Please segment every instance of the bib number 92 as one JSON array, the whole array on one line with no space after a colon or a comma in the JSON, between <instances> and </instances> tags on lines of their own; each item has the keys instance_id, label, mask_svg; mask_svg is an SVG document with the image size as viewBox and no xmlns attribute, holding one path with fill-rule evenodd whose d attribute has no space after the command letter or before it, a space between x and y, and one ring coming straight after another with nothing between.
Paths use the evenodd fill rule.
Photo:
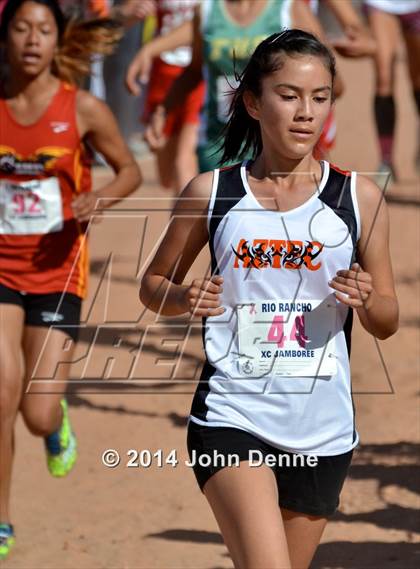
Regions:
<instances>
[{"instance_id":1,"label":"bib number 92","mask_svg":"<svg viewBox=\"0 0 420 569\"><path fill-rule=\"evenodd\" d=\"M24 235L52 233L62 230L64 224L63 217L63 208L61 191L58 179L54 177L44 179L24 181L0 180L0 234Z\"/></svg>"},{"instance_id":2,"label":"bib number 92","mask_svg":"<svg viewBox=\"0 0 420 569\"><path fill-rule=\"evenodd\" d=\"M12 211L12 215L19 216L30 216L30 217L42 215L44 214L43 210L41 206L41 200L39 196L31 191L25 192L16 192L13 196L12 201L13 207Z\"/></svg>"}]
</instances>

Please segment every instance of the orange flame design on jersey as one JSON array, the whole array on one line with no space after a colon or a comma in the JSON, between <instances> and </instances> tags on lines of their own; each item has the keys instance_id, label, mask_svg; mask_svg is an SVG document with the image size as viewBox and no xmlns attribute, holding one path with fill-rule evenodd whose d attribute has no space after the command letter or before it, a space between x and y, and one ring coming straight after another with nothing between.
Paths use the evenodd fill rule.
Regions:
<instances>
[{"instance_id":1,"label":"orange flame design on jersey","mask_svg":"<svg viewBox=\"0 0 420 569\"><path fill-rule=\"evenodd\" d=\"M51 170L55 167L57 160L67 155L71 154L71 150L63 147L49 146L37 149L35 153L25 157L18 153L14 148L0 145L0 171L13 174L38 174L42 172L46 172ZM31 166L34 166L33 172L31 172Z\"/></svg>"},{"instance_id":2,"label":"orange flame design on jersey","mask_svg":"<svg viewBox=\"0 0 420 569\"><path fill-rule=\"evenodd\" d=\"M244 238L239 241L237 248L232 248L235 255L234 268L255 268L259 269L268 268L282 268L294 270L305 267L312 272L320 269L322 263L313 264L313 260L320 255L323 249L324 245L317 241L306 241L270 239L254 239L252 245Z\"/></svg>"}]
</instances>

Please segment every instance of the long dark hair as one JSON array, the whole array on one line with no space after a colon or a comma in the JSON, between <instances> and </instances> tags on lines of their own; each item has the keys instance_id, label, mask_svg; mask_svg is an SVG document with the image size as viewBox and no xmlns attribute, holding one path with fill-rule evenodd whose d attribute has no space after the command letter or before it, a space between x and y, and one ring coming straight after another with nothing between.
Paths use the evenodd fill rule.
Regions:
<instances>
[{"instance_id":1,"label":"long dark hair","mask_svg":"<svg viewBox=\"0 0 420 569\"><path fill-rule=\"evenodd\" d=\"M53 61L52 68L52 73L62 80L72 84L79 83L90 71L91 61L94 54L108 55L113 51L122 35L122 29L119 23L109 18L102 18L86 20L76 19L67 19L64 15L57 0L9 0L6 5L1 16L0 29L0 42L4 45L7 39L8 28L15 14L25 2L32 1L48 8L54 17L58 31L58 49Z\"/></svg>"},{"instance_id":2,"label":"long dark hair","mask_svg":"<svg viewBox=\"0 0 420 569\"><path fill-rule=\"evenodd\" d=\"M329 49L310 33L297 29L288 29L279 33L270 35L258 45L242 73L234 75L239 83L238 87L234 90L229 113L230 117L221 135L222 142L219 147L223 152L220 164L243 158L251 153L255 157L261 153L262 147L261 132L259 122L248 114L242 97L246 91L252 92L256 97L260 97L262 92L262 78L280 69L284 63L284 56L297 54L302 55L311 55L321 58L330 72L333 85L336 74L335 58Z\"/></svg>"}]
</instances>

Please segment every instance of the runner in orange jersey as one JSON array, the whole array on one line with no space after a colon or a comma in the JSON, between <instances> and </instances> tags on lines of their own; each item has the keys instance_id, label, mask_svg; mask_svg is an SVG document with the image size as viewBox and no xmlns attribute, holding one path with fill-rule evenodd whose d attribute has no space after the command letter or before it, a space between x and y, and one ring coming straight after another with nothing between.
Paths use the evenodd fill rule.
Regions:
<instances>
[{"instance_id":1,"label":"runner in orange jersey","mask_svg":"<svg viewBox=\"0 0 420 569\"><path fill-rule=\"evenodd\" d=\"M13 457L13 434L16 418L19 411L32 434L44 437L49 471L55 476L64 476L72 469L77 456L76 441L69 422L66 403L60 391L64 391L69 366L58 366L55 378L60 384L37 383L36 393L26 392L33 373L46 378L46 370L55 367L59 355L61 362L71 361L80 321L81 302L86 293L87 270L86 227L92 213L110 205L133 191L141 181L140 171L122 138L113 115L104 103L75 86L76 80L89 71L91 53L109 53L120 37L120 30L110 19L67 24L56 0L10 0L4 8L0 29L0 38L6 53L6 75L0 82L0 453L0 559L7 556L14 542L14 534L9 515L10 482ZM86 147L87 142L104 155L115 172L114 179L95 192L91 192L90 170ZM48 334L48 350L42 350Z\"/></svg>"}]
</instances>

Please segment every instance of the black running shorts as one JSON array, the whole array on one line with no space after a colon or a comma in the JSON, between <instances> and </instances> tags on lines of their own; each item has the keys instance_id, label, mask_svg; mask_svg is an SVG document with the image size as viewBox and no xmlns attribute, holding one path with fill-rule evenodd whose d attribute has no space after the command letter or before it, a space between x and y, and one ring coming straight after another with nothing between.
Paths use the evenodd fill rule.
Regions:
<instances>
[{"instance_id":1,"label":"black running shorts","mask_svg":"<svg viewBox=\"0 0 420 569\"><path fill-rule=\"evenodd\" d=\"M233 428L201 426L189 420L187 443L190 460L196 463L193 469L201 490L212 475L222 468L232 468L227 461L225 465L221 466L220 456L239 456L239 462L251 459L254 466L263 463L272 468L277 480L280 507L309 515L326 517L333 515L339 504L339 498L352 458L353 450L340 455L330 456L313 456L310 462L302 460L302 456L275 448L244 430ZM205 465L199 463L201 455L205 455ZM210 457L212 463L207 466ZM317 464L311 466L309 462ZM269 459L271 464L266 463Z\"/></svg>"},{"instance_id":2,"label":"black running shorts","mask_svg":"<svg viewBox=\"0 0 420 569\"><path fill-rule=\"evenodd\" d=\"M63 293L37 294L27 293L15 290L0 284L0 304L13 304L22 307L25 313L25 325L48 327L52 326L56 329L64 332L76 342L78 337L82 299L75 295L70 293Z\"/></svg>"}]
</instances>

